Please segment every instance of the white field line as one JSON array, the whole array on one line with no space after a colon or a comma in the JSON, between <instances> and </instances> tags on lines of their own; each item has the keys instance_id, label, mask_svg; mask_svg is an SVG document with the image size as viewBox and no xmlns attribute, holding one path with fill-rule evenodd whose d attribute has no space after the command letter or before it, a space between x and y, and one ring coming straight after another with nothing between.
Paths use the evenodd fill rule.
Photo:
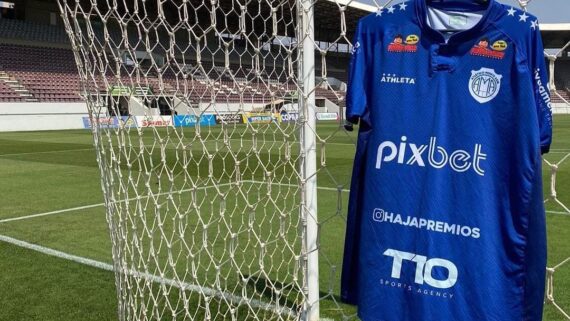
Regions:
<instances>
[{"instance_id":1,"label":"white field line","mask_svg":"<svg viewBox=\"0 0 570 321\"><path fill-rule=\"evenodd\" d=\"M81 151L94 150L94 148L86 148L82 149L74 149L62 150L50 151L34 152L18 153L4 154L0 154L0 157L13 156L29 155L38 154L42 154L59 153L75 151ZM549 154L566 154L570 153L570 149L551 149ZM352 143L342 143L326 142L325 145L355 146L356 148L356 144ZM230 141L242 141L251 142L254 140L245 139L231 138ZM274 143L280 143L283 141L265 141L263 142L269 144ZM317 143L317 145L322 145L321 143ZM215 142L210 142L213 143Z\"/></svg>"},{"instance_id":2,"label":"white field line","mask_svg":"<svg viewBox=\"0 0 570 321\"><path fill-rule=\"evenodd\" d=\"M0 224L15 221L23 220L40 217L75 211L97 207L104 206L104 203L98 203L94 204L58 210L42 213L10 218L0 220ZM318 190L337 191L346 192L350 192L350 189L326 187L317 187ZM546 213L550 214L565 215L570 215L570 213L566 212L556 211L551 211L547 210ZM249 180L243 180L242 183L261 184L265 184L265 182ZM271 185L278 185L294 187L299 185L284 183L280 183L276 182ZM219 187L232 185L236 183L223 183L218 185ZM215 186L211 186L197 187L198 190L212 188ZM152 196L167 194L171 192L164 192L162 193L155 194ZM185 192L193 189L184 189L177 192ZM146 198L151 197L147 195L145 196L141 196L141 198ZM134 200L138 198L132 198L127 200ZM116 202L119 203L125 201L123 200Z\"/></svg>"},{"instance_id":3,"label":"white field line","mask_svg":"<svg viewBox=\"0 0 570 321\"><path fill-rule=\"evenodd\" d=\"M342 143L328 142L323 143L326 145L343 145L352 146L356 147L356 143ZM258 140L258 145L276 143L283 143L283 141L267 141ZM232 138L228 140L236 141L253 142L253 140L247 139ZM321 146L323 144L319 142L316 143L317 146ZM299 143L299 141L294 141L295 144Z\"/></svg>"},{"instance_id":4,"label":"white field line","mask_svg":"<svg viewBox=\"0 0 570 321\"><path fill-rule=\"evenodd\" d=\"M54 215L62 213L75 211L97 207L104 206L106 203L96 203L98 204L93 204L82 206L58 210L42 213L34 214L23 216L4 219L0 220L0 224L9 222L29 219L39 217ZM264 182L248 180L241 181L245 183L260 184L264 184ZM335 188L325 187L318 187L318 189L324 190L339 191ZM205 186L196 188L199 190L211 188L216 187L213 185L209 186ZM236 183L223 183L216 186L220 187L227 186L235 184ZM297 186L293 184L288 184L272 183L272 185ZM173 192L173 193L182 192L186 192L194 189L183 189L183 190ZM154 194L151 196L161 195L167 194L172 192L164 192L162 193ZM145 195L140 198L146 198L151 197L148 195ZM348 192L349 190L343 188L342 192ZM129 201L137 199L138 198L130 198ZM115 203L120 203L126 200L121 200Z\"/></svg>"},{"instance_id":5,"label":"white field line","mask_svg":"<svg viewBox=\"0 0 570 321\"><path fill-rule=\"evenodd\" d=\"M0 220L0 224L3 223L15 221L22 220L39 217L46 216L63 213L73 211L80 210L97 207L102 206L105 204L103 203L96 203L98 204L94 204L76 207L65 209L53 211L42 213L29 215L25 216L10 218Z\"/></svg>"},{"instance_id":6,"label":"white field line","mask_svg":"<svg viewBox=\"0 0 570 321\"><path fill-rule=\"evenodd\" d=\"M86 148L82 149L76 149L60 150L52 151L32 152L20 153L4 154L0 154L0 157L11 156L29 155L38 154L61 153L65 152L94 150L94 148ZM570 153L570 149L551 149L549 153L552 154L565 154ZM356 148L356 143L344 143L326 142L325 145L355 146ZM282 143L282 141L258 141L259 144L263 144ZM234 141L253 142L253 140L247 139L233 138L228 139ZM317 143L318 146L322 145L321 143ZM214 141L209 143L216 143Z\"/></svg>"},{"instance_id":7,"label":"white field line","mask_svg":"<svg viewBox=\"0 0 570 321\"><path fill-rule=\"evenodd\" d=\"M82 149L73 149L61 150L47 151L33 152L4 154L0 154L0 157L13 156L29 155L38 154L60 153L66 152L77 151L81 151L94 150L94 148L84 148Z\"/></svg>"},{"instance_id":8,"label":"white field line","mask_svg":"<svg viewBox=\"0 0 570 321\"><path fill-rule=\"evenodd\" d=\"M97 207L106 205L104 203L93 204L65 209L52 211L48 212L17 217L0 220L0 224L8 222L22 220L39 217L53 215L73 211L80 210ZM147 198L153 196L164 195L172 192L164 192L151 195L140 196L141 199ZM216 187L213 185L210 186L198 187L198 190ZM190 191L194 189L184 189L177 191L173 192L173 193ZM219 187L231 185L231 183L224 183L217 185ZM131 201L137 199L139 199L135 197L131 198L126 201ZM114 203L120 203L126 200L121 200Z\"/></svg>"},{"instance_id":9,"label":"white field line","mask_svg":"<svg viewBox=\"0 0 570 321\"><path fill-rule=\"evenodd\" d=\"M343 189L327 187L317 187L317 189L324 190L335 191L350 192L350 189ZM570 213L566 212L556 211L545 211L545 212L550 214L565 215L569 215L570 217ZM293 187L298 185L291 184L281 183L274 183L276 185L293 186ZM252 183L256 183L261 184L265 182L243 180L245 181L242 182Z\"/></svg>"},{"instance_id":10,"label":"white field line","mask_svg":"<svg viewBox=\"0 0 570 321\"><path fill-rule=\"evenodd\" d=\"M82 149L76 149L60 150L52 151L32 152L20 153L4 154L0 154L0 157L28 155L41 154L60 153L76 151L81 151L94 150L94 148L86 148ZM549 154L566 154L570 153L570 149L551 149ZM344 143L326 142L325 145L351 146L356 147L356 143ZM247 139L231 138L230 141L236 141L253 142L253 140ZM262 141L264 142L257 141L263 144L282 143L282 141ZM322 145L321 143L317 143L318 146ZM209 143L214 143L213 141Z\"/></svg>"},{"instance_id":11,"label":"white field line","mask_svg":"<svg viewBox=\"0 0 570 321\"><path fill-rule=\"evenodd\" d=\"M546 211L546 213L550 214L565 215L570 216L570 213L566 212L558 211Z\"/></svg>"},{"instance_id":12,"label":"white field line","mask_svg":"<svg viewBox=\"0 0 570 321\"><path fill-rule=\"evenodd\" d=\"M94 148L85 148L81 149L70 149L64 150L44 151L36 152L16 153L0 154L0 157L19 156L27 155L42 154L61 153L77 151L81 151L94 150ZM328 142L324 145L334 145L353 146L357 145L350 143L340 143ZM259 144L265 144L282 143L282 141L258 141ZM253 142L253 140L236 138L232 138L228 140L234 141ZM215 140L209 143L215 143ZM317 145L321 145L319 142ZM297 143L299 142L294 142Z\"/></svg>"},{"instance_id":13,"label":"white field line","mask_svg":"<svg viewBox=\"0 0 570 321\"><path fill-rule=\"evenodd\" d=\"M276 141L270 140L257 140L257 144L259 145L263 145L280 144L285 142L281 140ZM328 142L323 143L326 145L330 145L351 146L356 147L356 143L344 143ZM252 142L254 141L250 139L236 138L230 138L229 141L238 142ZM223 144L223 140L216 140L212 141L206 141L207 144L213 144L217 143L219 144ZM297 141L288 141L286 142L298 144L301 142ZM322 146L322 143L318 142L315 144L319 147ZM174 150L174 148L173 148L169 148L167 149Z\"/></svg>"},{"instance_id":14,"label":"white field line","mask_svg":"<svg viewBox=\"0 0 570 321\"><path fill-rule=\"evenodd\" d=\"M234 304L247 304L254 308L294 317L296 313L291 308L276 306L259 300L246 298L229 293L223 291L191 284L182 281L159 277L153 274L132 270L120 271L136 278L146 279L156 283L175 287L184 290L200 293L205 296L214 297L228 301ZM87 258L70 254L49 248L34 244L6 236L0 234L0 241L48 255L99 269L113 272L115 270L113 265Z\"/></svg>"},{"instance_id":15,"label":"white field line","mask_svg":"<svg viewBox=\"0 0 570 321\"><path fill-rule=\"evenodd\" d=\"M276 183L272 183L272 185L278 185L294 187L299 186L299 185L285 183L281 183L275 182ZM325 187L317 187L317 189L324 190L335 191L339 191L339 188ZM248 180L244 180L241 182L256 184L266 184L265 182L259 181ZM350 189L346 189L342 188L341 191L346 192L350 192Z\"/></svg>"}]
</instances>

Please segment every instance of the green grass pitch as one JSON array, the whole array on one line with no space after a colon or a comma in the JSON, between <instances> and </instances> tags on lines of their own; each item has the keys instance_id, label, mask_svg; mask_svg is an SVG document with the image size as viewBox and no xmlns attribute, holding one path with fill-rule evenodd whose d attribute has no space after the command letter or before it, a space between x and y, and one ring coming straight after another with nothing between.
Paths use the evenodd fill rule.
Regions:
<instances>
[{"instance_id":1,"label":"green grass pitch","mask_svg":"<svg viewBox=\"0 0 570 321\"><path fill-rule=\"evenodd\" d=\"M0 133L0 235L80 257L111 264L111 244L103 206L99 171L95 158L90 130ZM5 242L0 241L0 320L12 321L21 320L63 321L68 320L117 320L117 301L114 276L112 272L45 254ZM319 191L318 198L319 220L322 224L320 243L321 247L321 316L336 320L355 314L354 308L337 303L347 200L347 193L335 190L340 186L349 188L356 133L348 133L331 123L319 123L317 135L327 142L325 149L319 148ZM231 131L232 149L239 148L244 180L262 180L264 171L271 170L274 176L283 178L272 191L263 190L251 182L243 187L254 198L261 200L265 194L283 203L264 207L287 207L294 211L294 203L297 187L286 185L293 182L287 165L277 163L275 155L282 155L284 135L293 135L296 129L289 127L283 132L259 129L254 144L250 131L239 125ZM548 200L549 267L554 266L570 256L570 215L561 214L564 209ZM205 150L215 155L213 159L215 168L224 168L229 172L236 168L235 160L229 161L219 127L204 129L202 136L213 143L193 147L196 155ZM187 173L170 182L165 179L166 174L152 181L155 192L173 186L180 190L190 185L180 177L208 177L208 159L197 160L193 168L185 169L181 160L174 165L178 173ZM551 153L545 158L554 164L570 153L570 116L556 116L554 140ZM554 275L555 297L557 304L570 313L570 262L558 268ZM558 197L564 204L570 205L570 158L560 165L556 181ZM241 209L229 219L230 225L241 222L243 205L230 198L225 207ZM153 164L132 163L134 172L145 166L160 166L160 149L149 151ZM545 321L567 320L551 305L546 305ZM262 221L257 209L254 218L266 232L277 227L274 222ZM544 166L545 198L549 195L550 169ZM147 146L156 134L164 138L164 130L154 133L150 132L142 138ZM172 136L167 158L172 159L178 136ZM205 199L214 193L208 189L194 194L196 200ZM54 214L15 220L20 217L49 212L58 212ZM220 185L230 178L214 174ZM282 254L274 252L271 259L279 260ZM232 193L232 186L225 186L222 192ZM255 143L261 152L251 154ZM259 167L259 162L272 164L265 168ZM243 245L245 255L254 255ZM292 158L296 155L296 146L292 145ZM181 197L181 202L188 205L192 202ZM187 131L189 142L194 134ZM246 164L245 159L258 160ZM213 241L211 246L215 248L219 242ZM293 220L287 223L291 226L297 222ZM294 227L287 233L295 233ZM182 262L177 268L184 269ZM212 277L208 272L203 277ZM135 187L130 193L138 192Z\"/></svg>"}]
</instances>

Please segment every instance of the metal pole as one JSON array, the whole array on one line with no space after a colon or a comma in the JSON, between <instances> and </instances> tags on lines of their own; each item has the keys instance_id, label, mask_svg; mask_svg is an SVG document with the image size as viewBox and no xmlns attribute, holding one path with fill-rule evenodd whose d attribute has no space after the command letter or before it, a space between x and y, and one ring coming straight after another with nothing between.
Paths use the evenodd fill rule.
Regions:
<instances>
[{"instance_id":1,"label":"metal pole","mask_svg":"<svg viewBox=\"0 0 570 321\"><path fill-rule=\"evenodd\" d=\"M303 119L301 140L302 156L301 171L304 188L303 193L305 234L306 268L306 280L307 294L304 317L304 321L319 321L319 278L318 245L317 198L317 184L316 125L315 102L315 70L314 23L313 4L312 0L298 0L301 19L301 30L299 34L302 45L302 61L300 73L303 90L301 104Z\"/></svg>"},{"instance_id":2,"label":"metal pole","mask_svg":"<svg viewBox=\"0 0 570 321\"><path fill-rule=\"evenodd\" d=\"M549 60L549 67L550 71L549 76L549 89L552 90L556 90L554 78L555 67L555 63L557 58L555 55L550 55L547 57Z\"/></svg>"}]
</instances>

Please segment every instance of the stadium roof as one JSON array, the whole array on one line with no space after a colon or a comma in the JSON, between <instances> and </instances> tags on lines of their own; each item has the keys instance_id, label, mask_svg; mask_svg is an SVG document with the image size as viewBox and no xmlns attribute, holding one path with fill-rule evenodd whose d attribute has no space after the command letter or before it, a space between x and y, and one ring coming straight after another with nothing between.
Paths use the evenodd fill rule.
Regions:
<instances>
[{"instance_id":1,"label":"stadium roof","mask_svg":"<svg viewBox=\"0 0 570 321\"><path fill-rule=\"evenodd\" d=\"M570 41L570 23L556 23L552 24L540 24L541 31L545 48L561 48L567 45Z\"/></svg>"}]
</instances>

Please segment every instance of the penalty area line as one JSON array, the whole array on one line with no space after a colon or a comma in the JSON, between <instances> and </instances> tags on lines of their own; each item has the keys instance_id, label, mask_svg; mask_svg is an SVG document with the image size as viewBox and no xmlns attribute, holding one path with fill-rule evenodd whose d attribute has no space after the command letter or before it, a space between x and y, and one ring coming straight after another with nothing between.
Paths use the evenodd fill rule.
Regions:
<instances>
[{"instance_id":1,"label":"penalty area line","mask_svg":"<svg viewBox=\"0 0 570 321\"><path fill-rule=\"evenodd\" d=\"M64 209L47 212L16 217L4 219L0 220L0 224L15 221L23 220L40 217L54 215L69 212L82 210L92 208L103 206L106 204L104 203L96 203L98 204L93 204L82 206ZM175 193L186 192L194 189L184 189L179 191L167 192L163 192L155 194L141 196L140 199L145 199L154 196L159 196L171 193ZM135 197L124 200L120 200L113 203L119 203L127 201L132 201L138 199ZM199 190L217 187L214 185L206 186L195 188ZM216 186L221 187L227 186L232 184L230 183L223 183Z\"/></svg>"},{"instance_id":2,"label":"penalty area line","mask_svg":"<svg viewBox=\"0 0 570 321\"><path fill-rule=\"evenodd\" d=\"M323 187L317 187L318 190L338 191L345 192L350 192L350 189L343 188ZM271 185L277 185L293 187L296 187L300 185L298 185L286 183L272 182ZM247 180L243 180L242 182L254 184L268 184L265 182L261 181Z\"/></svg>"},{"instance_id":3,"label":"penalty area line","mask_svg":"<svg viewBox=\"0 0 570 321\"><path fill-rule=\"evenodd\" d=\"M570 213L568 212L556 211L552 211L546 210L548 211L544 211L548 214L550 214L563 215L570 216Z\"/></svg>"},{"instance_id":4,"label":"penalty area line","mask_svg":"<svg viewBox=\"0 0 570 321\"><path fill-rule=\"evenodd\" d=\"M159 277L153 274L132 270L120 271L130 276L151 281L155 283L171 286L184 290L200 293L206 297L214 297L225 300L237 305L242 304L247 304L254 308L292 317L297 314L290 308L276 306L259 300L246 298L222 291L217 290L210 288L187 283L182 281ZM0 235L0 241L14 245L23 248L35 251L43 254L77 263L106 271L114 272L115 269L113 265L103 262L67 253L13 238L5 235Z\"/></svg>"},{"instance_id":5,"label":"penalty area line","mask_svg":"<svg viewBox=\"0 0 570 321\"><path fill-rule=\"evenodd\" d=\"M0 220L0 224L3 223L15 221L22 220L39 217L53 215L68 212L86 209L103 206L105 204L103 203L96 203L98 204L94 204L82 206L71 208L47 212L18 217L4 219Z\"/></svg>"},{"instance_id":6,"label":"penalty area line","mask_svg":"<svg viewBox=\"0 0 570 321\"><path fill-rule=\"evenodd\" d=\"M94 148L86 148L82 149L76 149L58 150L46 151L34 152L18 153L0 154L0 157L16 156L29 155L40 154L59 153L69 152L76 151L82 151L93 150L94 152Z\"/></svg>"},{"instance_id":7,"label":"penalty area line","mask_svg":"<svg viewBox=\"0 0 570 321\"><path fill-rule=\"evenodd\" d=\"M47 212L16 217L4 219L0 219L0 224L5 223L47 216L55 215L68 212L78 211L91 208L100 207L105 205L105 203L96 203L98 204L93 204L82 206L58 210L51 211ZM235 183L223 183L216 185L204 186L196 188L198 190L213 188L217 187L215 186L221 187L233 185ZM151 195L154 196L163 195L171 193L186 192L194 189L184 189L178 191L168 192L164 192ZM246 180L240 181L244 183L257 184L266 184L262 181ZM320 190L339 191L339 188L325 187L316 187ZM272 183L272 185L295 186L299 186L294 184L282 183ZM148 195L140 196L141 199L152 197ZM127 200L128 201L132 201L138 199L134 197ZM341 189L342 192L349 192L349 189ZM121 200L114 203L120 203L126 200Z\"/></svg>"}]
</instances>

